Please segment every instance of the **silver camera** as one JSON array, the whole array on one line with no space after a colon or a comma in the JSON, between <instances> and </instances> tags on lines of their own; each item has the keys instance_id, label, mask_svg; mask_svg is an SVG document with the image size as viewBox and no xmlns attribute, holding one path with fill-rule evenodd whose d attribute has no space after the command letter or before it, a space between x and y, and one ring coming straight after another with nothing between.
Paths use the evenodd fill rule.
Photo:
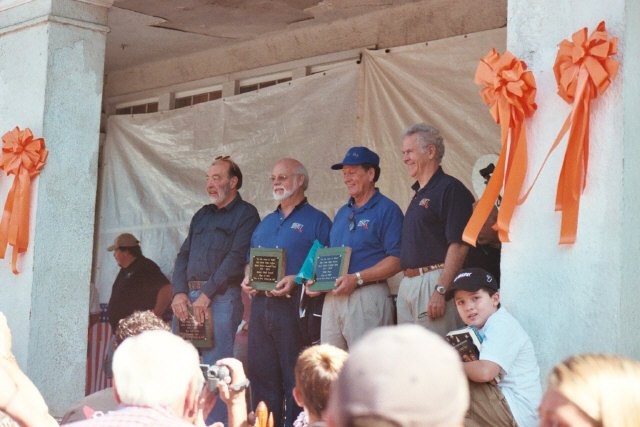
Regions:
<instances>
[{"instance_id":1,"label":"silver camera","mask_svg":"<svg viewBox=\"0 0 640 427\"><path fill-rule=\"evenodd\" d=\"M223 366L216 365L200 364L200 368L202 372L206 382L209 391L217 391L219 382L222 381L228 383L231 381L230 372L227 366L221 365Z\"/></svg>"}]
</instances>

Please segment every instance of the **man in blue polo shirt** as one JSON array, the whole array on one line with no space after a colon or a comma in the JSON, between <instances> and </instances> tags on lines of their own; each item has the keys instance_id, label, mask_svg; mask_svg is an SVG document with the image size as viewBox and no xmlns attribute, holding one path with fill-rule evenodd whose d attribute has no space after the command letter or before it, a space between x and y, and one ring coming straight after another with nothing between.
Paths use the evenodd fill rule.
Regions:
<instances>
[{"instance_id":1,"label":"man in blue polo shirt","mask_svg":"<svg viewBox=\"0 0 640 427\"><path fill-rule=\"evenodd\" d=\"M254 402L264 401L274 416L275 425L290 427L301 409L295 403L292 392L295 385L294 368L301 345L298 324L298 305L302 290L295 282L295 277L302 265L309 250L316 239L324 245L328 245L331 222L326 215L308 203L305 194L309 180L307 170L298 160L284 157L273 166L271 177L274 199L279 202L278 208L263 219L254 232L251 241L251 248L285 248L285 276L276 286L275 291L259 292L250 287L248 273L242 283L242 289L252 297L248 344L248 375L251 382ZM286 410L283 414L283 400Z\"/></svg>"},{"instance_id":2,"label":"man in blue polo shirt","mask_svg":"<svg viewBox=\"0 0 640 427\"><path fill-rule=\"evenodd\" d=\"M450 303L446 304L444 296L464 262L469 247L462 240L462 233L472 213L474 198L468 189L457 179L444 173L440 164L445 152L443 139L438 130L431 125L417 124L408 128L404 133L402 141L403 161L410 176L416 180L412 187L415 193L406 211L402 232L401 264L404 276L400 284L397 301L398 323L417 323L443 336L461 324L455 307Z\"/></svg>"},{"instance_id":3,"label":"man in blue polo shirt","mask_svg":"<svg viewBox=\"0 0 640 427\"><path fill-rule=\"evenodd\" d=\"M321 341L348 350L356 340L369 330L379 326L393 324L393 306L386 280L400 270L400 240L403 217L401 210L394 202L380 193L375 184L380 175L379 158L377 154L365 147L353 147L348 150L343 161L331 167L335 170L342 170L344 183L350 196L349 201L336 214L330 237L331 247L346 246L352 250L347 274L338 278L336 282L337 288L327 294L324 305L321 329Z\"/></svg>"}]
</instances>

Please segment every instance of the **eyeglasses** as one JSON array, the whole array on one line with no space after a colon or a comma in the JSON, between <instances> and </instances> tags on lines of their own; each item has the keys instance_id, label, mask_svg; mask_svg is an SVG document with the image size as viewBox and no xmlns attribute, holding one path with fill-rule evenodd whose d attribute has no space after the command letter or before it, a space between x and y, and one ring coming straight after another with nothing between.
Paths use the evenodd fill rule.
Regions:
<instances>
[{"instance_id":1,"label":"eyeglasses","mask_svg":"<svg viewBox=\"0 0 640 427\"><path fill-rule=\"evenodd\" d=\"M355 218L355 210L352 210L348 218L349 222L349 231L354 231L356 227Z\"/></svg>"},{"instance_id":2,"label":"eyeglasses","mask_svg":"<svg viewBox=\"0 0 640 427\"><path fill-rule=\"evenodd\" d=\"M222 156L218 156L213 160L226 160L230 159L231 156L229 155L223 155L225 156L220 155Z\"/></svg>"},{"instance_id":3,"label":"eyeglasses","mask_svg":"<svg viewBox=\"0 0 640 427\"><path fill-rule=\"evenodd\" d=\"M280 181L285 181L290 177L298 175L299 174L293 174L289 175L274 175L270 176L270 180L273 182Z\"/></svg>"}]
</instances>

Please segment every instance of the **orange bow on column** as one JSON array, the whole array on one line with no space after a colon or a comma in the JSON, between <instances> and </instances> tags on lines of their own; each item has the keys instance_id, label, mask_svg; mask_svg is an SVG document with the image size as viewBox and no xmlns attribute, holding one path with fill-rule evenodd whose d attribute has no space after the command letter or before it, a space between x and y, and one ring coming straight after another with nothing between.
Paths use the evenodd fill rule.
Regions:
<instances>
[{"instance_id":1,"label":"orange bow on column","mask_svg":"<svg viewBox=\"0 0 640 427\"><path fill-rule=\"evenodd\" d=\"M6 199L2 219L0 223L0 259L4 259L8 244L13 246L12 261L12 270L14 274L18 274L17 263L18 254L26 252L29 240L29 229L31 186L31 180L40 173L46 162L48 153L43 138L34 138L30 129L22 130L18 127L4 134L2 138L2 156L0 160L0 169L4 170L7 175L15 175L14 181Z\"/></svg>"},{"instance_id":2,"label":"orange bow on column","mask_svg":"<svg viewBox=\"0 0 640 427\"><path fill-rule=\"evenodd\" d=\"M554 66L554 71L558 86L558 93L566 102L574 104L573 109L550 150L552 152L569 129L569 135L565 155L558 183L555 209L562 212L560 244L574 243L576 239L578 215L581 194L585 190L589 145L589 121L591 100L604 93L617 73L619 64L609 57L617 53L617 38L608 36L603 20L587 39L587 27L572 34L572 41L564 40L560 43L557 57Z\"/></svg>"},{"instance_id":3,"label":"orange bow on column","mask_svg":"<svg viewBox=\"0 0 640 427\"><path fill-rule=\"evenodd\" d=\"M527 150L524 124L525 118L532 115L537 107L534 101L536 92L535 80L532 73L526 70L526 64L515 57L508 51L501 56L493 49L479 62L474 79L475 83L484 86L480 93L483 100L490 108L491 115L501 128L501 152L492 176L463 233L463 241L475 246L478 235L503 188L503 196L497 222L498 235L502 242L508 242L510 221L518 199L527 168Z\"/></svg>"}]
</instances>

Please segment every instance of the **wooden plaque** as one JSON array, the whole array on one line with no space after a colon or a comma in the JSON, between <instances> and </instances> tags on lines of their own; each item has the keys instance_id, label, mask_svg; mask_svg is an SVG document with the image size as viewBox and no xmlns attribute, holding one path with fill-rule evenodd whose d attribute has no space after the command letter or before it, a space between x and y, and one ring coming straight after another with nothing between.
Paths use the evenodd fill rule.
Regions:
<instances>
[{"instance_id":1,"label":"wooden plaque","mask_svg":"<svg viewBox=\"0 0 640 427\"><path fill-rule=\"evenodd\" d=\"M336 288L335 282L338 277L345 275L348 271L351 252L351 247L333 247L329 248L320 248L317 250L314 264L314 277L315 283L309 289L313 291L330 291Z\"/></svg>"},{"instance_id":2,"label":"wooden plaque","mask_svg":"<svg viewBox=\"0 0 640 427\"><path fill-rule=\"evenodd\" d=\"M197 348L212 348L214 343L213 330L213 326L211 317L203 323L197 323L191 306L188 307L189 317L185 322L178 320L178 333L182 338L191 342Z\"/></svg>"},{"instance_id":3,"label":"wooden plaque","mask_svg":"<svg viewBox=\"0 0 640 427\"><path fill-rule=\"evenodd\" d=\"M250 253L250 285L255 289L261 291L270 291L275 289L277 283L284 277L285 263L285 253L284 249L275 248L251 248Z\"/></svg>"}]
</instances>

